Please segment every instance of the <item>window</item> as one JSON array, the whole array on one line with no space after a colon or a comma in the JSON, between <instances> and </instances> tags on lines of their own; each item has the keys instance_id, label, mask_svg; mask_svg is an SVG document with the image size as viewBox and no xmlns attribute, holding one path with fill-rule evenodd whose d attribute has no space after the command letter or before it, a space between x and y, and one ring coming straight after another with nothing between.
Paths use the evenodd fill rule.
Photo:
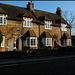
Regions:
<instances>
[{"instance_id":1,"label":"window","mask_svg":"<svg viewBox=\"0 0 75 75\"><path fill-rule=\"evenodd\" d=\"M0 24L2 24L2 21L3 17L0 17Z\"/></svg>"},{"instance_id":2,"label":"window","mask_svg":"<svg viewBox=\"0 0 75 75\"><path fill-rule=\"evenodd\" d=\"M52 46L52 38L42 38L42 42L44 46Z\"/></svg>"},{"instance_id":3,"label":"window","mask_svg":"<svg viewBox=\"0 0 75 75\"><path fill-rule=\"evenodd\" d=\"M32 20L30 20L30 17L27 21L27 17L24 21L24 23L23 27L32 27Z\"/></svg>"},{"instance_id":4,"label":"window","mask_svg":"<svg viewBox=\"0 0 75 75\"><path fill-rule=\"evenodd\" d=\"M4 17L4 24L6 24L7 19L8 18Z\"/></svg>"},{"instance_id":5,"label":"window","mask_svg":"<svg viewBox=\"0 0 75 75\"><path fill-rule=\"evenodd\" d=\"M71 46L71 39L67 39L67 46Z\"/></svg>"},{"instance_id":6,"label":"window","mask_svg":"<svg viewBox=\"0 0 75 75\"><path fill-rule=\"evenodd\" d=\"M3 40L1 44L1 47L5 47L5 36L3 36Z\"/></svg>"},{"instance_id":7,"label":"window","mask_svg":"<svg viewBox=\"0 0 75 75\"><path fill-rule=\"evenodd\" d=\"M29 47L36 47L37 45L37 37L29 37L31 38L27 37L26 40L26 46Z\"/></svg>"},{"instance_id":8,"label":"window","mask_svg":"<svg viewBox=\"0 0 75 75\"><path fill-rule=\"evenodd\" d=\"M45 29L52 29L52 24L50 23L45 23Z\"/></svg>"},{"instance_id":9,"label":"window","mask_svg":"<svg viewBox=\"0 0 75 75\"><path fill-rule=\"evenodd\" d=\"M67 25L62 25L61 31L62 30L63 31L67 31Z\"/></svg>"},{"instance_id":10,"label":"window","mask_svg":"<svg viewBox=\"0 0 75 75\"><path fill-rule=\"evenodd\" d=\"M6 25L7 23L7 16L6 18L3 14L3 16L0 16L0 25Z\"/></svg>"}]
</instances>

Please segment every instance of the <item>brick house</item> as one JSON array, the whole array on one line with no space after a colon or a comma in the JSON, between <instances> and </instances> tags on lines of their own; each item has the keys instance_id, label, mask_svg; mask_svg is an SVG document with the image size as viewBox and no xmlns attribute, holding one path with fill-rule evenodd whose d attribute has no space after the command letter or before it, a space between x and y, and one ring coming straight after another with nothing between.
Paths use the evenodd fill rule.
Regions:
<instances>
[{"instance_id":1,"label":"brick house","mask_svg":"<svg viewBox=\"0 0 75 75\"><path fill-rule=\"evenodd\" d=\"M30 2L28 2L27 7L27 8L20 7L6 4L0 3L0 30L2 31L3 35L3 43L2 41L0 51L13 51L15 49L20 50L24 50L28 48L29 49L38 49L39 46L44 45L42 46L52 47L54 46L54 42L57 41L58 43L63 45L66 46L71 46L71 26L66 22L62 16L62 12L61 8L58 7L56 13L56 14L44 11L34 9L34 3ZM59 36L56 40L53 41L52 35L54 35L55 34Z\"/></svg>"}]
</instances>

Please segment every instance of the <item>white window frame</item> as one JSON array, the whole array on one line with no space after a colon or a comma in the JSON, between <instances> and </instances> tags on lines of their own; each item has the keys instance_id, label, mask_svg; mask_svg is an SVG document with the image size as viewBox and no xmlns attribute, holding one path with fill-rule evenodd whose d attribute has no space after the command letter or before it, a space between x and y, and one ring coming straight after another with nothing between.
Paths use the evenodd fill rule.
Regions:
<instances>
[{"instance_id":1,"label":"white window frame","mask_svg":"<svg viewBox=\"0 0 75 75\"><path fill-rule=\"evenodd\" d=\"M29 20L27 20L27 18L24 20L24 22L23 22L23 27L32 27L32 25L30 26L30 23L32 20L30 20L30 17ZM27 26L27 21L29 21L29 26ZM25 21L26 21L26 25L25 25ZM23 18L24 19L24 18ZM32 24L32 23L31 23Z\"/></svg>"},{"instance_id":2,"label":"white window frame","mask_svg":"<svg viewBox=\"0 0 75 75\"><path fill-rule=\"evenodd\" d=\"M5 47L5 36L3 36L3 40L1 44L1 47Z\"/></svg>"},{"instance_id":3,"label":"white window frame","mask_svg":"<svg viewBox=\"0 0 75 75\"><path fill-rule=\"evenodd\" d=\"M26 46L28 47L37 47L37 37L26 37ZM31 39L35 39L35 45L31 45ZM27 45L27 41L29 38L30 44L29 42L29 46Z\"/></svg>"},{"instance_id":4,"label":"white window frame","mask_svg":"<svg viewBox=\"0 0 75 75\"><path fill-rule=\"evenodd\" d=\"M71 46L71 40L72 39L67 39L67 46ZM68 40L69 40L69 44L68 45Z\"/></svg>"},{"instance_id":5,"label":"white window frame","mask_svg":"<svg viewBox=\"0 0 75 75\"><path fill-rule=\"evenodd\" d=\"M1 17L0 15L1 18L2 16L2 23L0 23L0 25L7 25L7 14L6 17L4 16L4 15L3 13ZM5 17L6 18L6 24L4 24L4 19Z\"/></svg>"},{"instance_id":6,"label":"white window frame","mask_svg":"<svg viewBox=\"0 0 75 75\"><path fill-rule=\"evenodd\" d=\"M52 23L45 23L45 29L48 29L52 30ZM47 24L47 28L46 27ZM49 28L48 26L49 24ZM50 28L50 26L51 26L51 27Z\"/></svg>"},{"instance_id":7,"label":"white window frame","mask_svg":"<svg viewBox=\"0 0 75 75\"><path fill-rule=\"evenodd\" d=\"M44 45L45 46L52 46L52 38L42 38L42 42ZM51 43L51 45L47 45L47 40L50 39Z\"/></svg>"},{"instance_id":8,"label":"white window frame","mask_svg":"<svg viewBox=\"0 0 75 75\"><path fill-rule=\"evenodd\" d=\"M62 27L61 28L62 31L67 31L67 24L61 24ZM63 27L64 27L64 28L63 29Z\"/></svg>"}]
</instances>

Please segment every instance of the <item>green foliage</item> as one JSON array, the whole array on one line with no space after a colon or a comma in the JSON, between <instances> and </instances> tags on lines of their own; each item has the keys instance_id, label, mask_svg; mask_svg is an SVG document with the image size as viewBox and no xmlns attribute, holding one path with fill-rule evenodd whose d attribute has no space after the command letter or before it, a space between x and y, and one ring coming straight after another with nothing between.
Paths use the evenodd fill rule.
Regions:
<instances>
[{"instance_id":1,"label":"green foliage","mask_svg":"<svg viewBox=\"0 0 75 75\"><path fill-rule=\"evenodd\" d=\"M59 36L56 34L52 35L51 35L53 39L56 39L56 41Z\"/></svg>"},{"instance_id":2,"label":"green foliage","mask_svg":"<svg viewBox=\"0 0 75 75\"><path fill-rule=\"evenodd\" d=\"M1 47L1 43L3 40L3 36L1 30L0 31L0 45Z\"/></svg>"}]
</instances>

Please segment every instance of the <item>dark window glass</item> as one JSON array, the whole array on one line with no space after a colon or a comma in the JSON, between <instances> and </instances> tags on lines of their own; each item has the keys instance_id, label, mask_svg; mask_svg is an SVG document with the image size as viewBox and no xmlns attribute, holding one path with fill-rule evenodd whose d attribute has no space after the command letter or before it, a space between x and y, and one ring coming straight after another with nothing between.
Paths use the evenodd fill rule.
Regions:
<instances>
[{"instance_id":1,"label":"dark window glass","mask_svg":"<svg viewBox=\"0 0 75 75\"><path fill-rule=\"evenodd\" d=\"M7 18L4 18L4 24L6 24L6 22Z\"/></svg>"},{"instance_id":2,"label":"dark window glass","mask_svg":"<svg viewBox=\"0 0 75 75\"><path fill-rule=\"evenodd\" d=\"M0 17L0 23L2 23L2 17Z\"/></svg>"}]
</instances>

